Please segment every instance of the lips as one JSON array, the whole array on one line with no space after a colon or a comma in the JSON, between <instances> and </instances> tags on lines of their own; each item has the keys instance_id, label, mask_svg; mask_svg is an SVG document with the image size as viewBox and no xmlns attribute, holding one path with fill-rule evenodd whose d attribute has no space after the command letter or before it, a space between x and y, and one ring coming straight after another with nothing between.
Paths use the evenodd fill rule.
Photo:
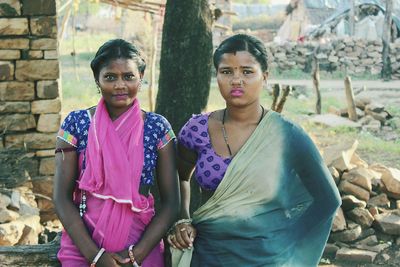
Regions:
<instances>
[{"instance_id":1,"label":"lips","mask_svg":"<svg viewBox=\"0 0 400 267\"><path fill-rule=\"evenodd\" d=\"M234 97L239 97L243 95L244 94L244 90L241 88L232 88L230 92L230 95Z\"/></svg>"},{"instance_id":2,"label":"lips","mask_svg":"<svg viewBox=\"0 0 400 267\"><path fill-rule=\"evenodd\" d=\"M126 100L128 98L128 94L117 94L112 96L117 100Z\"/></svg>"}]
</instances>

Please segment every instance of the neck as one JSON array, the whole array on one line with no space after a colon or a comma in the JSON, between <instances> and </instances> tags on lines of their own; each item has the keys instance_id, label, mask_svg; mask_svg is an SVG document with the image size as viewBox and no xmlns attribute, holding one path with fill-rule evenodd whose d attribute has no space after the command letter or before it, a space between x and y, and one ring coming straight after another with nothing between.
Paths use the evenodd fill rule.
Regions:
<instances>
[{"instance_id":1,"label":"neck","mask_svg":"<svg viewBox=\"0 0 400 267\"><path fill-rule=\"evenodd\" d=\"M106 107L110 117L113 122L115 120L119 117L125 112L132 106L132 104L128 106L119 108L109 108L109 107L106 103Z\"/></svg>"},{"instance_id":2,"label":"neck","mask_svg":"<svg viewBox=\"0 0 400 267\"><path fill-rule=\"evenodd\" d=\"M232 121L236 123L244 123L248 124L248 123L252 124L255 123L257 124L260 120L260 116L262 116L262 108L261 106L258 102L251 105L244 107L237 107L227 106L226 109L225 119L225 123L228 121Z\"/></svg>"}]
</instances>

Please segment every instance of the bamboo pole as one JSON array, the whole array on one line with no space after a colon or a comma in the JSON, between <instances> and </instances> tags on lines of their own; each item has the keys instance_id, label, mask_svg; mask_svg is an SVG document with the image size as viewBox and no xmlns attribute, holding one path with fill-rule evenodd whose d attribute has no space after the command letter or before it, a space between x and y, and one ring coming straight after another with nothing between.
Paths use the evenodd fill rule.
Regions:
<instances>
[{"instance_id":1,"label":"bamboo pole","mask_svg":"<svg viewBox=\"0 0 400 267\"><path fill-rule=\"evenodd\" d=\"M382 37L383 44L382 57L383 66L381 75L384 80L386 81L391 80L391 64L390 53L389 55L390 49L391 31L392 19L393 1L391 0L386 0L386 11L384 21Z\"/></svg>"},{"instance_id":2,"label":"bamboo pole","mask_svg":"<svg viewBox=\"0 0 400 267\"><path fill-rule=\"evenodd\" d=\"M281 113L283 109L284 105L291 90L291 85L290 87L289 85L284 88L283 87L283 91L279 101L276 107L276 112Z\"/></svg>"},{"instance_id":3,"label":"bamboo pole","mask_svg":"<svg viewBox=\"0 0 400 267\"><path fill-rule=\"evenodd\" d=\"M271 109L274 111L276 111L276 107L278 100L278 98L280 94L281 89L281 85L279 84L274 84L273 88L272 97L273 95L273 100L271 105Z\"/></svg>"},{"instance_id":4,"label":"bamboo pole","mask_svg":"<svg viewBox=\"0 0 400 267\"><path fill-rule=\"evenodd\" d=\"M358 117L356 111L356 107L354 99L354 94L351 82L351 78L350 76L346 76L344 81L345 87L346 97L348 112L350 120L355 121L357 121Z\"/></svg>"},{"instance_id":5,"label":"bamboo pole","mask_svg":"<svg viewBox=\"0 0 400 267\"><path fill-rule=\"evenodd\" d=\"M316 99L315 110L316 114L321 114L321 99L320 86L320 82L319 65L318 60L315 54L314 53L313 60L313 72L312 76L313 80L313 87L316 95Z\"/></svg>"}]
</instances>

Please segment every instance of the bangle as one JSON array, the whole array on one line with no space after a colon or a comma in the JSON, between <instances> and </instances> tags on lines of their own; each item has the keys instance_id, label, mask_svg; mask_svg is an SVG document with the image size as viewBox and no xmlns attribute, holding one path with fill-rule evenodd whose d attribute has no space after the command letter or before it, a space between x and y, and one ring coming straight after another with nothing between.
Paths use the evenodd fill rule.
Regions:
<instances>
[{"instance_id":1,"label":"bangle","mask_svg":"<svg viewBox=\"0 0 400 267\"><path fill-rule=\"evenodd\" d=\"M135 267L140 267L140 265L136 262L133 252L134 245L130 245L128 249L128 251L129 257L132 263L132 266Z\"/></svg>"},{"instance_id":2,"label":"bangle","mask_svg":"<svg viewBox=\"0 0 400 267\"><path fill-rule=\"evenodd\" d=\"M173 227L176 227L178 225L186 223L184 224L190 224L192 223L192 219L188 218L190 219L181 219L174 223Z\"/></svg>"},{"instance_id":3,"label":"bangle","mask_svg":"<svg viewBox=\"0 0 400 267\"><path fill-rule=\"evenodd\" d=\"M96 255L91 264L90 267L95 267L95 266L97 262L103 254L105 251L105 249L103 248L101 248Z\"/></svg>"}]
</instances>

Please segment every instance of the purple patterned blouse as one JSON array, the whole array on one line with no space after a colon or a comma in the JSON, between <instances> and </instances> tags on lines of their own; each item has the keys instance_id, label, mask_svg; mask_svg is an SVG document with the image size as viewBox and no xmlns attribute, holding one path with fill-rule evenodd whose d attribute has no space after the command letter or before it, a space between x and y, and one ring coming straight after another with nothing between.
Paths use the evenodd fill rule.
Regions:
<instances>
[{"instance_id":1,"label":"purple patterned blouse","mask_svg":"<svg viewBox=\"0 0 400 267\"><path fill-rule=\"evenodd\" d=\"M195 168L195 177L202 189L209 190L215 190L219 185L225 174L227 167L231 161L231 158L223 158L216 153L212 146L208 130L208 121L210 113L193 115L191 119L183 126L178 136L179 142L187 148L196 152L198 156Z\"/></svg>"}]
</instances>

